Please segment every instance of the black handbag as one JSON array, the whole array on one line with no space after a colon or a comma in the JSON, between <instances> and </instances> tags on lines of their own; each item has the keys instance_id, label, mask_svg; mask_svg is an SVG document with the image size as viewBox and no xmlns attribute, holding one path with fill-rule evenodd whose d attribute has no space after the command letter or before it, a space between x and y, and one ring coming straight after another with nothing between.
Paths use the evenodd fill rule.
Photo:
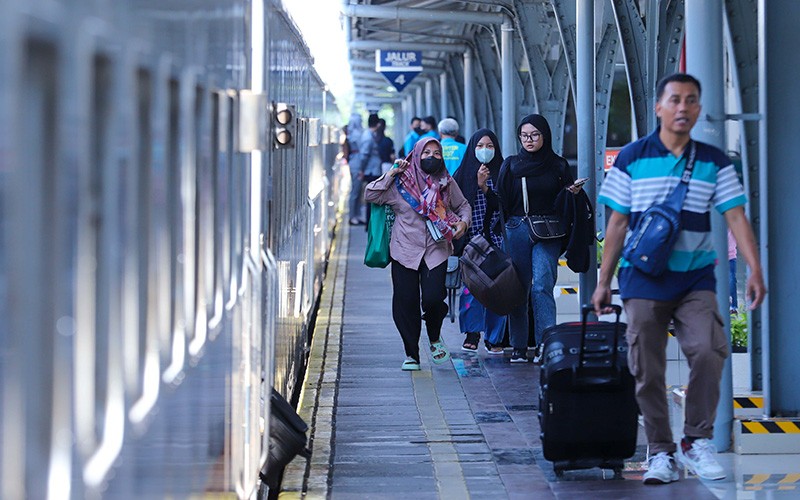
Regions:
<instances>
[{"instance_id":1,"label":"black handbag","mask_svg":"<svg viewBox=\"0 0 800 500\"><path fill-rule=\"evenodd\" d=\"M523 219L528 228L530 237L533 242L544 240L558 239L566 236L566 230L559 216L555 215L533 215L529 214L528 195L526 178L522 176L522 184L524 211L526 215Z\"/></svg>"}]
</instances>

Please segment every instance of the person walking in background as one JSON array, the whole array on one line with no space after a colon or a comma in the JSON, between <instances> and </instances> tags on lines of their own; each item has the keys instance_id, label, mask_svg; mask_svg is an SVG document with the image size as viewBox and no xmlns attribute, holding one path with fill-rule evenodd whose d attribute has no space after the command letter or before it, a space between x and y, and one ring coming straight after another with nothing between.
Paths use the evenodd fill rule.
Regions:
<instances>
[{"instance_id":1,"label":"person walking in background","mask_svg":"<svg viewBox=\"0 0 800 500\"><path fill-rule=\"evenodd\" d=\"M463 242L459 252L470 238L478 234L489 234L494 245L502 248L502 236L493 231L500 217L494 190L503 160L498 139L492 131L484 128L474 133L466 147L463 159L453 176L472 209L469 234L464 236L459 242ZM502 342L505 328L505 316L500 316L487 309L464 286L460 297L459 324L461 331L466 336L461 348L466 351L476 351L479 345L481 332L485 332L485 347L489 354L503 354ZM439 128L445 136L446 127L444 119ZM494 196L494 201L487 204L487 196ZM454 132L451 127L447 132Z\"/></svg>"},{"instance_id":2,"label":"person walking in background","mask_svg":"<svg viewBox=\"0 0 800 500\"><path fill-rule=\"evenodd\" d=\"M396 216L390 240L391 272L393 289L392 308L394 321L403 341L406 357L402 365L402 370L420 370L419 342L421 333L421 322L424 317L433 362L438 364L448 360L451 356L440 336L442 323L447 313L445 280L447 261L453 250L452 240L465 234L468 230L471 210L461 191L444 166L440 143L434 139L418 141L408 162L398 159L397 166L367 186L365 198L368 202L391 206Z\"/></svg>"},{"instance_id":3,"label":"person walking in background","mask_svg":"<svg viewBox=\"0 0 800 500\"><path fill-rule=\"evenodd\" d=\"M467 147L462 143L456 141L459 131L459 125L456 120L450 118L446 118L438 123L438 130L442 137L441 141L443 158L446 168L451 175L455 174L460 165Z\"/></svg>"},{"instance_id":4,"label":"person walking in background","mask_svg":"<svg viewBox=\"0 0 800 500\"><path fill-rule=\"evenodd\" d=\"M655 112L661 123L653 133L621 149L603 184L597 201L610 207L600 275L592 299L596 314L611 312L603 305L611 302L611 281L627 234L649 207L663 202L680 182L690 157L694 161L680 218L681 229L663 275L648 275L623 258L618 273L619 287L628 321L627 335L629 367L636 381L636 397L642 414L649 447L648 469L643 478L644 484L662 484L677 481L679 476L676 459L700 478L712 480L725 478L725 472L716 459L716 451L711 441L719 396L721 373L730 350L716 301L714 267L716 258L711 240L710 209L714 207L723 214L751 271L746 287L752 310L760 305L766 293L754 235L743 209L746 199L733 165L725 153L714 146L690 139L690 133L701 112L699 81L687 74L679 73L663 78L657 86ZM671 318L675 325L675 335L688 361L690 372L684 411L684 436L676 447L671 430L665 383L667 330Z\"/></svg>"},{"instance_id":5,"label":"person walking in background","mask_svg":"<svg viewBox=\"0 0 800 500\"><path fill-rule=\"evenodd\" d=\"M378 151L381 161L381 175L388 171L395 159L394 144L393 140L385 135L386 126L386 122L383 118L379 118L378 125L375 135L375 139L378 147ZM370 179L371 183L374 179Z\"/></svg>"},{"instance_id":6,"label":"person walking in background","mask_svg":"<svg viewBox=\"0 0 800 500\"><path fill-rule=\"evenodd\" d=\"M360 172L359 177L361 183L358 195L358 211L355 215L351 214L351 224L361 224L369 221L369 210L366 211L366 215L362 218L360 213L361 209L362 186L371 181L378 178L381 174L381 160L376 139L376 134L379 124L379 118L377 114L370 114L368 118L368 129L362 130L360 137L357 138L358 156L357 166Z\"/></svg>"},{"instance_id":7,"label":"person walking in background","mask_svg":"<svg viewBox=\"0 0 800 500\"><path fill-rule=\"evenodd\" d=\"M360 218L361 208L362 206L361 201L363 186L363 181L362 162L359 153L359 143L363 132L361 115L357 113L352 113L347 126L348 131L347 142L348 155L347 159L349 167L351 179L350 206L350 225L356 225L364 223Z\"/></svg>"},{"instance_id":8,"label":"person walking in background","mask_svg":"<svg viewBox=\"0 0 800 500\"><path fill-rule=\"evenodd\" d=\"M419 140L427 138L433 138L439 140L440 138L439 134L436 129L437 123L435 117L431 116L427 116L421 119L420 126L422 132L420 135Z\"/></svg>"},{"instance_id":9,"label":"person walking in background","mask_svg":"<svg viewBox=\"0 0 800 500\"><path fill-rule=\"evenodd\" d=\"M498 192L506 221L507 238L505 248L512 260L523 284L529 285L529 299L514 309L509 316L510 340L513 348L511 363L527 362L526 352L529 334L528 300L532 299L534 324L535 349L534 362L540 362L541 354L542 331L556 323L556 306L553 294L557 276L558 259L564 244L563 239L535 240L525 219L527 214L523 194L523 178L527 184L528 212L532 215L555 215L555 201L560 192L565 188L576 195L582 188L574 186L567 160L553 152L550 126L542 115L532 114L524 117L517 129L518 138L522 146L517 155L507 157L503 163L498 180Z\"/></svg>"},{"instance_id":10,"label":"person walking in background","mask_svg":"<svg viewBox=\"0 0 800 500\"><path fill-rule=\"evenodd\" d=\"M415 116L410 120L410 129L411 129L404 139L404 144L399 153L399 157L404 158L413 151L413 149L417 141L424 132L420 126L421 120L419 117Z\"/></svg>"}]
</instances>

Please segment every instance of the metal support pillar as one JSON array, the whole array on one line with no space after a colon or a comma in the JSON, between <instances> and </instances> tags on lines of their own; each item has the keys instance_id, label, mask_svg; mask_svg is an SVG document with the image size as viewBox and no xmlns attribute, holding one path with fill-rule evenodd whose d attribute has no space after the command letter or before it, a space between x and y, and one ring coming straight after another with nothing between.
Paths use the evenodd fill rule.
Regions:
<instances>
[{"instance_id":1,"label":"metal support pillar","mask_svg":"<svg viewBox=\"0 0 800 500\"><path fill-rule=\"evenodd\" d=\"M501 139L502 151L505 155L509 155L516 150L516 129L514 121L516 108L515 101L516 93L514 87L513 40L513 26L510 20L503 22L501 29L501 73L502 115L502 137Z\"/></svg>"},{"instance_id":2,"label":"metal support pillar","mask_svg":"<svg viewBox=\"0 0 800 500\"><path fill-rule=\"evenodd\" d=\"M433 84L431 79L425 79L425 108L426 116L433 116L434 114Z\"/></svg>"},{"instance_id":3,"label":"metal support pillar","mask_svg":"<svg viewBox=\"0 0 800 500\"><path fill-rule=\"evenodd\" d=\"M699 80L703 88L701 97L702 111L692 135L694 139L716 146L724 151L726 149L723 118L724 114L723 22L723 0L686 0L686 57L687 71ZM730 338L730 327L727 254L727 226L722 215L712 210L712 236L714 249L719 258L720 263L715 270L718 306L724 320L725 330ZM731 437L733 413L732 368L729 356L724 365L720 389L720 395L715 423L714 443L719 451L727 451L731 446Z\"/></svg>"},{"instance_id":4,"label":"metal support pillar","mask_svg":"<svg viewBox=\"0 0 800 500\"><path fill-rule=\"evenodd\" d=\"M588 177L589 181L583 186L590 200L595 200L595 170L594 166L595 154L595 93L594 0L577 0L576 49L576 114L581 118L577 121L578 147L578 177ZM592 294L597 285L597 260L596 251L590 251L589 271L579 275L579 300L581 305L590 303Z\"/></svg>"},{"instance_id":5,"label":"metal support pillar","mask_svg":"<svg viewBox=\"0 0 800 500\"><path fill-rule=\"evenodd\" d=\"M447 83L447 74L444 70L439 76L440 100L440 119L446 118L449 114L448 102Z\"/></svg>"},{"instance_id":6,"label":"metal support pillar","mask_svg":"<svg viewBox=\"0 0 800 500\"><path fill-rule=\"evenodd\" d=\"M425 116L424 114L423 101L423 90L421 86L416 86L416 115L421 118Z\"/></svg>"},{"instance_id":7,"label":"metal support pillar","mask_svg":"<svg viewBox=\"0 0 800 500\"><path fill-rule=\"evenodd\" d=\"M760 248L763 269L769 292L762 308L763 375L764 409L769 417L800 415L800 393L797 389L797 383L800 378L800 364L796 360L800 347L800 337L797 333L797 292L800 281L800 267L796 263L797 248L800 243L800 225L793 200L797 199L796 144L800 131L800 124L797 119L797 104L796 83L800 77L800 67L796 64L797 54L795 49L800 41L796 21L800 15L800 2L789 0L762 0L758 2L759 25L759 106L763 117L759 131L760 143Z\"/></svg>"},{"instance_id":8,"label":"metal support pillar","mask_svg":"<svg viewBox=\"0 0 800 500\"><path fill-rule=\"evenodd\" d=\"M464 114L463 135L466 137L471 137L475 130L474 117L474 80L472 62L472 55L470 50L464 51Z\"/></svg>"}]
</instances>

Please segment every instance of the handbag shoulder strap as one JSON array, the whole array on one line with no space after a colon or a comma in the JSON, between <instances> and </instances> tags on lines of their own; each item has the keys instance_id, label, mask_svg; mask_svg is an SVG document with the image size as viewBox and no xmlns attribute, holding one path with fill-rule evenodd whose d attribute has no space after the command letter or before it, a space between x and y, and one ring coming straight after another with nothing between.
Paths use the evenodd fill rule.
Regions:
<instances>
[{"instance_id":1,"label":"handbag shoulder strap","mask_svg":"<svg viewBox=\"0 0 800 500\"><path fill-rule=\"evenodd\" d=\"M696 156L696 145L694 141L690 141L689 154L686 165L682 174L678 185L673 190L665 201L665 203L673 207L676 211L680 211L688 191L688 185L691 178Z\"/></svg>"},{"instance_id":2,"label":"handbag shoulder strap","mask_svg":"<svg viewBox=\"0 0 800 500\"><path fill-rule=\"evenodd\" d=\"M521 179L522 184L523 204L525 215L528 216L529 214L529 207L528 194L526 177L523 176Z\"/></svg>"}]
</instances>

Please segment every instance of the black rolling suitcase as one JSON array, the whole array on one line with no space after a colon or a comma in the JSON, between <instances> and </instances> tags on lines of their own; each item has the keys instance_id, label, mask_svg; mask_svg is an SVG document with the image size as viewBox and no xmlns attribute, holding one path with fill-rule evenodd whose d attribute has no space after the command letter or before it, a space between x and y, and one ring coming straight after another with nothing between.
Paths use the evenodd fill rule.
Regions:
<instances>
[{"instance_id":1,"label":"black rolling suitcase","mask_svg":"<svg viewBox=\"0 0 800 500\"><path fill-rule=\"evenodd\" d=\"M616 476L620 478L624 459L634 456L636 445L638 410L634 392L635 382L627 367L627 344L625 338L626 325L620 321L621 307L615 304L616 322L586 322L587 314L592 310L592 306L582 306L582 322L560 324L546 329L543 334L543 361L540 378L539 417L544 457L553 462L556 475L560 476L567 470L597 467L614 470Z\"/></svg>"}]
</instances>

